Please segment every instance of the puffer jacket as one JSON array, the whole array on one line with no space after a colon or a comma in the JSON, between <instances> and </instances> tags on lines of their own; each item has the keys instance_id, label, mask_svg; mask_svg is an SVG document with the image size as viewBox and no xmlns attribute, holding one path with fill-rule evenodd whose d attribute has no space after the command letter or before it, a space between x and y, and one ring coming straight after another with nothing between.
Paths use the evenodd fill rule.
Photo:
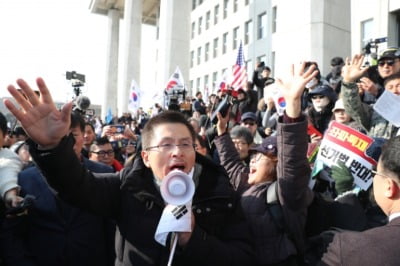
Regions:
<instances>
[{"instance_id":1,"label":"puffer jacket","mask_svg":"<svg viewBox=\"0 0 400 266\"><path fill-rule=\"evenodd\" d=\"M235 189L242 194L241 203L251 227L256 242L255 246L257 265L268 265L282 262L298 253L293 240L298 241L298 248L304 249L304 228L306 220L307 208L311 202L313 197L308 185L310 170L306 157L307 145L307 132L306 134L307 123L303 116L303 122L284 124L279 121L277 130L278 134L278 195L282 208L285 221L292 235L291 238L280 228L276 224L274 219L270 214L266 202L266 192L272 182L265 182L250 186L247 182L248 178L249 168L240 163L240 158L228 134L223 134L215 139L215 144L221 159L221 163L227 171L231 182Z\"/></svg>"},{"instance_id":2,"label":"puffer jacket","mask_svg":"<svg viewBox=\"0 0 400 266\"><path fill-rule=\"evenodd\" d=\"M81 166L73 154L72 146L74 141L69 137L63 139L59 146L53 150L44 152L36 149L34 143L30 143L31 154L51 186L55 188L63 199L78 207L100 215L112 217L117 221L118 229L116 243L117 260L115 265L167 265L170 247L169 240L166 248L154 240L154 235L164 207L164 202L155 184L153 175L150 169L144 166L142 159L138 157L131 168L125 169L118 174L94 175ZM192 203L192 209L196 224L189 241L183 249L178 247L172 265L253 265L253 251L250 238L250 232L241 209L237 195L230 185L224 169L202 156L196 155L196 164L193 178L197 184Z\"/></svg>"}]
</instances>

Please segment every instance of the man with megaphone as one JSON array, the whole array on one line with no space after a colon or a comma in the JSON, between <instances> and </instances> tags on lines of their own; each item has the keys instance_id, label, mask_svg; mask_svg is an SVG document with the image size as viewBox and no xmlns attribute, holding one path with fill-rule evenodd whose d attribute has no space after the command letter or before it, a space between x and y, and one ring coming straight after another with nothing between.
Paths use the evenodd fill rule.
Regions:
<instances>
[{"instance_id":1,"label":"man with megaphone","mask_svg":"<svg viewBox=\"0 0 400 266\"><path fill-rule=\"evenodd\" d=\"M195 152L195 133L192 127L181 113L166 111L150 119L142 132L142 153L135 160L131 168L123 169L120 173L99 175L89 172L80 163L73 151L73 138L69 133L70 115L72 103L66 104L61 111L57 109L43 80L38 77L37 84L41 93L39 98L25 81L20 79L16 82L26 96L26 98L11 84L8 89L21 108L17 108L10 100L5 100L5 105L18 119L32 140L29 142L31 155L51 186L57 191L59 196L77 207L115 219L118 226L116 245L117 258L116 265L166 265L169 260L173 239L178 239L172 265L253 265L253 251L250 239L250 233L236 193L229 184L228 176L223 168ZM171 212L177 220L188 218L183 228L178 225L172 229L173 234L163 234L169 230L158 231L163 221ZM172 177L172 184L163 185L163 190L167 189L172 198L185 198L181 201L166 203L160 194L162 180L174 171L179 171L177 176ZM192 187L195 191L192 197Z\"/></svg>"}]
</instances>

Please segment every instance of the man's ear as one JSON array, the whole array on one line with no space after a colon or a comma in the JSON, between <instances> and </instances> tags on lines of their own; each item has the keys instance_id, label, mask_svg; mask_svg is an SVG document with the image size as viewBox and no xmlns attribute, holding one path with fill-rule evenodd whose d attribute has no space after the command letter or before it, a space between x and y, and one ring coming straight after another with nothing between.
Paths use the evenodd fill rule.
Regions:
<instances>
[{"instance_id":1,"label":"man's ear","mask_svg":"<svg viewBox=\"0 0 400 266\"><path fill-rule=\"evenodd\" d=\"M396 181L390 178L386 178L386 183L385 196L389 198L398 197L400 192L399 186Z\"/></svg>"},{"instance_id":2,"label":"man's ear","mask_svg":"<svg viewBox=\"0 0 400 266\"><path fill-rule=\"evenodd\" d=\"M151 168L150 166L150 162L148 156L149 158L149 153L147 151L143 151L142 149L141 153L141 156L144 164L146 167Z\"/></svg>"}]
</instances>

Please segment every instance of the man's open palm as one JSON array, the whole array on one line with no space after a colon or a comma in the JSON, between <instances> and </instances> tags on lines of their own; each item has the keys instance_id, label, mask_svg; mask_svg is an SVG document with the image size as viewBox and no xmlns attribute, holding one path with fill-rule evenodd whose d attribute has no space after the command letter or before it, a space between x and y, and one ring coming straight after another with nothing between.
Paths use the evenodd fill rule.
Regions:
<instances>
[{"instance_id":1,"label":"man's open palm","mask_svg":"<svg viewBox=\"0 0 400 266\"><path fill-rule=\"evenodd\" d=\"M10 100L4 100L4 103L11 113L18 119L28 135L32 140L41 146L49 148L57 146L63 136L67 135L70 125L70 115L72 106L71 102L65 105L60 112L55 105L43 79L39 78L36 81L40 93L40 97L35 93L25 81L21 79L17 80L17 84L22 89L19 92L16 87L12 85L8 85L8 90L15 100L19 104L20 108L16 107Z\"/></svg>"}]
</instances>

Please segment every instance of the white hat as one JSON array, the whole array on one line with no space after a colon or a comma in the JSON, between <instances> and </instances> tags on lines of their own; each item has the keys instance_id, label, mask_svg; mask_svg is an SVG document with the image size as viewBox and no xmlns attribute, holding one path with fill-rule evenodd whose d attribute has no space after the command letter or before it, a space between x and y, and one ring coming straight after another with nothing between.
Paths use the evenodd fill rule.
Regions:
<instances>
[{"instance_id":1,"label":"white hat","mask_svg":"<svg viewBox=\"0 0 400 266\"><path fill-rule=\"evenodd\" d=\"M343 101L342 99L338 99L335 103L335 105L333 109L332 108L332 112L335 112L337 110L345 110L344 106Z\"/></svg>"}]
</instances>

